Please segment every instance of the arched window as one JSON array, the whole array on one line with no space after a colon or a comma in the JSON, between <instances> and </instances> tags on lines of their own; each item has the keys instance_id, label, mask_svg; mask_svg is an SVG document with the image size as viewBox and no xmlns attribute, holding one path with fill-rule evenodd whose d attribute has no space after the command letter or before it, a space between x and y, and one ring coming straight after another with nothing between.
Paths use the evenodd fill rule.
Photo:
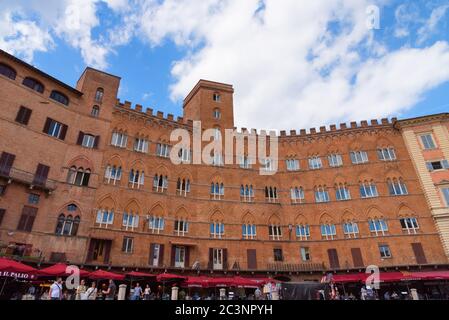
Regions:
<instances>
[{"instance_id":1,"label":"arched window","mask_svg":"<svg viewBox=\"0 0 449 320\"><path fill-rule=\"evenodd\" d=\"M60 92L55 90L53 90L50 95L50 98L62 104L67 105L69 104L69 100L67 96Z\"/></svg>"},{"instance_id":2,"label":"arched window","mask_svg":"<svg viewBox=\"0 0 449 320\"><path fill-rule=\"evenodd\" d=\"M177 183L177 188L176 186L177 194L185 197L188 195L186 194L190 192L190 180L188 179L184 179L178 178Z\"/></svg>"},{"instance_id":3,"label":"arched window","mask_svg":"<svg viewBox=\"0 0 449 320\"><path fill-rule=\"evenodd\" d=\"M162 175L155 174L154 178L153 179L153 191L157 192L162 193L166 192L168 187L168 177L161 174Z\"/></svg>"},{"instance_id":4,"label":"arched window","mask_svg":"<svg viewBox=\"0 0 449 320\"><path fill-rule=\"evenodd\" d=\"M97 88L97 90L95 96L95 100L96 102L100 102L101 104L103 97L104 93L104 89L102 88Z\"/></svg>"},{"instance_id":5,"label":"arched window","mask_svg":"<svg viewBox=\"0 0 449 320\"><path fill-rule=\"evenodd\" d=\"M216 108L213 110L213 116L215 119L219 119L221 118L221 114L220 109Z\"/></svg>"},{"instance_id":6,"label":"arched window","mask_svg":"<svg viewBox=\"0 0 449 320\"><path fill-rule=\"evenodd\" d=\"M144 185L144 173L143 169L142 171L132 169L130 172L129 179L129 187L131 188L135 188L139 189L140 187Z\"/></svg>"},{"instance_id":7,"label":"arched window","mask_svg":"<svg viewBox=\"0 0 449 320\"><path fill-rule=\"evenodd\" d=\"M62 213L58 216L57 223L55 233L57 235L72 236L76 236L79 227L80 221L80 217L81 216L77 215L74 217L70 214L66 215ZM78 210L76 206L72 204L67 207L67 210L70 211L70 207L72 206L72 208L76 208L74 211Z\"/></svg>"},{"instance_id":8,"label":"arched window","mask_svg":"<svg viewBox=\"0 0 449 320\"><path fill-rule=\"evenodd\" d=\"M17 72L16 74L16 71L14 69L7 65L2 63L0 63L0 74L1 74L13 80L15 80Z\"/></svg>"},{"instance_id":9,"label":"arched window","mask_svg":"<svg viewBox=\"0 0 449 320\"><path fill-rule=\"evenodd\" d=\"M100 112L100 107L96 105L95 104L92 108L91 112L91 116L96 117L98 117Z\"/></svg>"},{"instance_id":10,"label":"arched window","mask_svg":"<svg viewBox=\"0 0 449 320\"><path fill-rule=\"evenodd\" d=\"M293 204L302 203L304 202L305 194L304 196L304 191L302 187L293 187L290 189L291 193L291 201Z\"/></svg>"},{"instance_id":11,"label":"arched window","mask_svg":"<svg viewBox=\"0 0 449 320\"><path fill-rule=\"evenodd\" d=\"M211 191L210 193L211 199L216 200L221 200L224 196L224 185L225 184L216 182L217 183L212 182L211 185Z\"/></svg>"},{"instance_id":12,"label":"arched window","mask_svg":"<svg viewBox=\"0 0 449 320\"><path fill-rule=\"evenodd\" d=\"M22 84L27 87L31 88L31 89L36 91L40 93L43 93L44 91L44 87L42 83L35 79L30 77L26 77L23 81Z\"/></svg>"},{"instance_id":13,"label":"arched window","mask_svg":"<svg viewBox=\"0 0 449 320\"><path fill-rule=\"evenodd\" d=\"M266 186L265 189L265 194L266 202L273 203L274 203L278 202L278 198L277 189L276 187L268 186Z\"/></svg>"},{"instance_id":14,"label":"arched window","mask_svg":"<svg viewBox=\"0 0 449 320\"><path fill-rule=\"evenodd\" d=\"M394 179L388 178L387 181L388 186L390 195L394 196L407 195L408 193L407 187L406 186L402 178L392 178Z\"/></svg>"},{"instance_id":15,"label":"arched window","mask_svg":"<svg viewBox=\"0 0 449 320\"><path fill-rule=\"evenodd\" d=\"M241 201L246 202L253 202L254 198L254 194L253 187L252 185L245 184L247 185L241 185L240 189L240 193Z\"/></svg>"},{"instance_id":16,"label":"arched window","mask_svg":"<svg viewBox=\"0 0 449 320\"><path fill-rule=\"evenodd\" d=\"M88 186L90 177L91 171L90 169L77 168L73 165L69 170L67 179L67 183L79 186Z\"/></svg>"},{"instance_id":17,"label":"arched window","mask_svg":"<svg viewBox=\"0 0 449 320\"><path fill-rule=\"evenodd\" d=\"M105 183L110 184L111 182L114 186L116 183L116 182L121 180L122 170L121 166L109 165L108 165L105 171Z\"/></svg>"}]
</instances>

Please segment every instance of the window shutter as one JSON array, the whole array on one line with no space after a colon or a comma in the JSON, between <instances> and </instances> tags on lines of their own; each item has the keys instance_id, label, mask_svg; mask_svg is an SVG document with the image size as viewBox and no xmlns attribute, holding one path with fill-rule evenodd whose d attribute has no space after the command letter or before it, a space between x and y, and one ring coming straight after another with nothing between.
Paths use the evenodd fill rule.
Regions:
<instances>
[{"instance_id":1,"label":"window shutter","mask_svg":"<svg viewBox=\"0 0 449 320\"><path fill-rule=\"evenodd\" d=\"M162 244L160 244L159 253L159 266L163 267L162 266L164 265L164 245Z\"/></svg>"},{"instance_id":2,"label":"window shutter","mask_svg":"<svg viewBox=\"0 0 449 320\"><path fill-rule=\"evenodd\" d=\"M28 232L31 232L32 231L33 223L34 225L35 215L29 215L27 220L26 221L25 229L24 230Z\"/></svg>"},{"instance_id":3,"label":"window shutter","mask_svg":"<svg viewBox=\"0 0 449 320\"><path fill-rule=\"evenodd\" d=\"M175 265L175 258L176 248L177 247L173 246L171 248L171 266L174 267Z\"/></svg>"},{"instance_id":4,"label":"window shutter","mask_svg":"<svg viewBox=\"0 0 449 320\"><path fill-rule=\"evenodd\" d=\"M431 162L426 162L427 169L431 172L433 171L433 167Z\"/></svg>"},{"instance_id":5,"label":"window shutter","mask_svg":"<svg viewBox=\"0 0 449 320\"><path fill-rule=\"evenodd\" d=\"M2 221L4 217L6 210L4 209L0 209L0 226L2 223Z\"/></svg>"},{"instance_id":6,"label":"window shutter","mask_svg":"<svg viewBox=\"0 0 449 320\"><path fill-rule=\"evenodd\" d=\"M44 185L47 179L49 171L50 168L47 166L42 164L38 164L34 179L33 184L40 185Z\"/></svg>"},{"instance_id":7,"label":"window shutter","mask_svg":"<svg viewBox=\"0 0 449 320\"><path fill-rule=\"evenodd\" d=\"M22 124L27 125L29 121L29 119L31 115L31 110L25 107L21 106L17 114L15 121Z\"/></svg>"},{"instance_id":8,"label":"window shutter","mask_svg":"<svg viewBox=\"0 0 449 320\"><path fill-rule=\"evenodd\" d=\"M122 252L126 252L127 243L127 239L129 238L124 237L122 243Z\"/></svg>"},{"instance_id":9,"label":"window shutter","mask_svg":"<svg viewBox=\"0 0 449 320\"><path fill-rule=\"evenodd\" d=\"M60 131L59 139L61 140L65 140L65 139L67 132L68 126L64 124L62 124L61 133Z\"/></svg>"},{"instance_id":10,"label":"window shutter","mask_svg":"<svg viewBox=\"0 0 449 320\"><path fill-rule=\"evenodd\" d=\"M77 145L82 145L83 140L84 136L84 133L81 131L80 130L77 140Z\"/></svg>"},{"instance_id":11,"label":"window shutter","mask_svg":"<svg viewBox=\"0 0 449 320\"><path fill-rule=\"evenodd\" d=\"M421 243L411 243L412 247L416 260L417 263L420 264L427 264L427 260Z\"/></svg>"},{"instance_id":12,"label":"window shutter","mask_svg":"<svg viewBox=\"0 0 449 320\"><path fill-rule=\"evenodd\" d=\"M107 240L106 242L105 240L104 253L104 263L106 264L110 263L109 262L111 247L111 240Z\"/></svg>"},{"instance_id":13,"label":"window shutter","mask_svg":"<svg viewBox=\"0 0 449 320\"><path fill-rule=\"evenodd\" d=\"M209 256L208 269L211 269L212 271L213 267L213 248L209 248Z\"/></svg>"},{"instance_id":14,"label":"window shutter","mask_svg":"<svg viewBox=\"0 0 449 320\"><path fill-rule=\"evenodd\" d=\"M184 267L186 268L190 268L190 247L185 247L185 263Z\"/></svg>"},{"instance_id":15,"label":"window shutter","mask_svg":"<svg viewBox=\"0 0 449 320\"><path fill-rule=\"evenodd\" d=\"M330 268L333 269L339 269L340 267L339 263L338 254L336 249L328 249L328 253Z\"/></svg>"},{"instance_id":16,"label":"window shutter","mask_svg":"<svg viewBox=\"0 0 449 320\"><path fill-rule=\"evenodd\" d=\"M43 132L47 134L49 133L49 129L52 121L54 121L50 118L47 118L43 129Z\"/></svg>"},{"instance_id":17,"label":"window shutter","mask_svg":"<svg viewBox=\"0 0 449 320\"><path fill-rule=\"evenodd\" d=\"M92 239L91 238L90 242L87 255L86 261L89 262L93 260L93 256L96 243L96 240Z\"/></svg>"},{"instance_id":18,"label":"window shutter","mask_svg":"<svg viewBox=\"0 0 449 320\"><path fill-rule=\"evenodd\" d=\"M364 267L363 258L362 259L361 249L359 248L351 248L351 252L353 260L354 266L355 267Z\"/></svg>"},{"instance_id":19,"label":"window shutter","mask_svg":"<svg viewBox=\"0 0 449 320\"><path fill-rule=\"evenodd\" d=\"M247 259L248 269L257 269L257 268L256 249L247 249Z\"/></svg>"},{"instance_id":20,"label":"window shutter","mask_svg":"<svg viewBox=\"0 0 449 320\"><path fill-rule=\"evenodd\" d=\"M15 159L15 155L6 152L2 152L0 160L0 175L9 177L12 166Z\"/></svg>"},{"instance_id":21,"label":"window shutter","mask_svg":"<svg viewBox=\"0 0 449 320\"><path fill-rule=\"evenodd\" d=\"M149 260L148 264L151 266L153 266L153 261L154 249L154 245L152 242L150 245L149 256Z\"/></svg>"},{"instance_id":22,"label":"window shutter","mask_svg":"<svg viewBox=\"0 0 449 320\"><path fill-rule=\"evenodd\" d=\"M224 270L228 269L228 264L227 249L225 249L227 248L223 249L223 269L226 269Z\"/></svg>"},{"instance_id":23,"label":"window shutter","mask_svg":"<svg viewBox=\"0 0 449 320\"><path fill-rule=\"evenodd\" d=\"M93 148L98 148L99 144L100 136L95 136Z\"/></svg>"}]
</instances>

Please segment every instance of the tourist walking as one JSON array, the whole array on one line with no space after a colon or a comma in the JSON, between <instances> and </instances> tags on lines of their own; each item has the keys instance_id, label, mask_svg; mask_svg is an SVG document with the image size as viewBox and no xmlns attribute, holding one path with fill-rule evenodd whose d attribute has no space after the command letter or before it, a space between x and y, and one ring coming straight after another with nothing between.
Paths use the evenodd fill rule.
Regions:
<instances>
[{"instance_id":1,"label":"tourist walking","mask_svg":"<svg viewBox=\"0 0 449 320\"><path fill-rule=\"evenodd\" d=\"M81 280L80 284L79 285L76 290L76 295L75 300L83 300L82 298L85 294L87 290L87 288L85 284L85 280Z\"/></svg>"},{"instance_id":2,"label":"tourist walking","mask_svg":"<svg viewBox=\"0 0 449 320\"><path fill-rule=\"evenodd\" d=\"M63 296L63 289L62 278L58 277L55 282L51 285L50 289L49 296L51 300L62 300Z\"/></svg>"},{"instance_id":3,"label":"tourist walking","mask_svg":"<svg viewBox=\"0 0 449 320\"><path fill-rule=\"evenodd\" d=\"M136 285L135 285L133 293L131 297L131 300L140 300L140 299L142 295L142 289L139 284L140 283L136 283Z\"/></svg>"},{"instance_id":4,"label":"tourist walking","mask_svg":"<svg viewBox=\"0 0 449 320\"><path fill-rule=\"evenodd\" d=\"M150 300L151 290L149 284L147 284L144 291L144 300Z\"/></svg>"},{"instance_id":5,"label":"tourist walking","mask_svg":"<svg viewBox=\"0 0 449 320\"><path fill-rule=\"evenodd\" d=\"M92 282L91 287L88 288L82 299L83 300L96 300L97 296L97 292L96 283L94 282Z\"/></svg>"},{"instance_id":6,"label":"tourist walking","mask_svg":"<svg viewBox=\"0 0 449 320\"><path fill-rule=\"evenodd\" d=\"M109 285L107 290L103 290L102 292L105 296L105 300L114 300L115 298L116 286L113 280L109 280Z\"/></svg>"}]
</instances>

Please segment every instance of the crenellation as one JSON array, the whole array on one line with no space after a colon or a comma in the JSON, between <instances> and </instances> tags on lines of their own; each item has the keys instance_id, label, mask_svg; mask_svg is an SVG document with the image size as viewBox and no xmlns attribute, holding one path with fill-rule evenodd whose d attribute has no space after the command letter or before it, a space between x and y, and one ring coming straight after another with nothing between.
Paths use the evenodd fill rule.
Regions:
<instances>
[{"instance_id":1,"label":"crenellation","mask_svg":"<svg viewBox=\"0 0 449 320\"><path fill-rule=\"evenodd\" d=\"M326 133L327 131L326 126L321 126L320 129L320 133Z\"/></svg>"}]
</instances>

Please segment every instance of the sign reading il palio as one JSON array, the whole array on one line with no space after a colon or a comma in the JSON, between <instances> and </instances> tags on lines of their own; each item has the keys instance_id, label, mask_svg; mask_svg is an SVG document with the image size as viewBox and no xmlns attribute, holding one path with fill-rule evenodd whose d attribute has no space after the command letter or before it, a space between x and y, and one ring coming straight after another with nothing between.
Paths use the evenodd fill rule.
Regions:
<instances>
[{"instance_id":1,"label":"sign reading il palio","mask_svg":"<svg viewBox=\"0 0 449 320\"><path fill-rule=\"evenodd\" d=\"M9 277L26 280L27 279L35 279L35 275L27 273L14 272L4 271L0 271L0 277Z\"/></svg>"}]
</instances>

